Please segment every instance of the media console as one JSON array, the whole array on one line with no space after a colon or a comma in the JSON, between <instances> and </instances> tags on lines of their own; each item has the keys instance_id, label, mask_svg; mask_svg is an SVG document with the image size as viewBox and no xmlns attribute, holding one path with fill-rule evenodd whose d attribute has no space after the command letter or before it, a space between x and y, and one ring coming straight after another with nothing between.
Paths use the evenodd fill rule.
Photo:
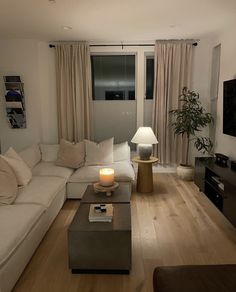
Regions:
<instances>
[{"instance_id":1,"label":"media console","mask_svg":"<svg viewBox=\"0 0 236 292\"><path fill-rule=\"evenodd\" d=\"M204 193L215 205L228 219L236 228L236 171L231 170L230 167L224 167L220 166L215 163L215 158L211 157L196 157L195 160L195 171L194 180L195 184L199 187L200 191Z\"/></svg>"}]
</instances>

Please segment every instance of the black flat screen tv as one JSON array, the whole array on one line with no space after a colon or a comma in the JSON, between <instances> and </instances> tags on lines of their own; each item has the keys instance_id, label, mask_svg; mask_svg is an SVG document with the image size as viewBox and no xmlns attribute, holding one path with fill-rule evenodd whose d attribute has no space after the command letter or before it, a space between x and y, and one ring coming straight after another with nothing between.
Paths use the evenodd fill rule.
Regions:
<instances>
[{"instance_id":1,"label":"black flat screen tv","mask_svg":"<svg viewBox=\"0 0 236 292\"><path fill-rule=\"evenodd\" d=\"M232 79L234 80L229 80L224 82L223 87L223 133L228 135L235 136L236 138L236 79Z\"/></svg>"}]
</instances>

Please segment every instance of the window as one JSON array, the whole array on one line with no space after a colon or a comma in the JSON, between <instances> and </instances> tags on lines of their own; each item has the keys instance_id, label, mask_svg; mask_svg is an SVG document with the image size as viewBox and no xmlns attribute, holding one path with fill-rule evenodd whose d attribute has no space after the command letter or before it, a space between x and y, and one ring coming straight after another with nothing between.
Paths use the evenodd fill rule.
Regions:
<instances>
[{"instance_id":1,"label":"window","mask_svg":"<svg viewBox=\"0 0 236 292\"><path fill-rule=\"evenodd\" d=\"M154 80L154 56L146 56L146 99L153 99Z\"/></svg>"},{"instance_id":2,"label":"window","mask_svg":"<svg viewBox=\"0 0 236 292\"><path fill-rule=\"evenodd\" d=\"M135 100L135 55L91 55L92 78L93 100Z\"/></svg>"}]
</instances>

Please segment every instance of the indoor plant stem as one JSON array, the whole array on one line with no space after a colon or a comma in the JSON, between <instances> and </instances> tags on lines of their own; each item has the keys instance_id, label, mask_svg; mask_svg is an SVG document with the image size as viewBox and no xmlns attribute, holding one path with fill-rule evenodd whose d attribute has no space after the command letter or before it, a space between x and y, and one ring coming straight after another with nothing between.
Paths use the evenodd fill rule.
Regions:
<instances>
[{"instance_id":1,"label":"indoor plant stem","mask_svg":"<svg viewBox=\"0 0 236 292\"><path fill-rule=\"evenodd\" d=\"M187 143L186 156L186 166L190 164L188 164L189 150L190 138L188 134L187 137Z\"/></svg>"}]
</instances>

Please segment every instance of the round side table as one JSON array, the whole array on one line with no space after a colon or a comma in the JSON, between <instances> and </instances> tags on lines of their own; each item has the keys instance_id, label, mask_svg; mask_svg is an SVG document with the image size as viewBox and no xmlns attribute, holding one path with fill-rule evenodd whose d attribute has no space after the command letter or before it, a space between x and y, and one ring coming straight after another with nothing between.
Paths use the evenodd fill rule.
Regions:
<instances>
[{"instance_id":1,"label":"round side table","mask_svg":"<svg viewBox=\"0 0 236 292\"><path fill-rule=\"evenodd\" d=\"M146 193L154 192L153 191L153 179L152 164L157 162L158 160L158 158L151 156L149 160L141 160L138 155L131 160L133 161L137 163L138 163L138 167L137 186L137 192Z\"/></svg>"}]
</instances>

